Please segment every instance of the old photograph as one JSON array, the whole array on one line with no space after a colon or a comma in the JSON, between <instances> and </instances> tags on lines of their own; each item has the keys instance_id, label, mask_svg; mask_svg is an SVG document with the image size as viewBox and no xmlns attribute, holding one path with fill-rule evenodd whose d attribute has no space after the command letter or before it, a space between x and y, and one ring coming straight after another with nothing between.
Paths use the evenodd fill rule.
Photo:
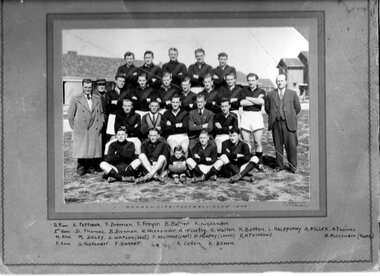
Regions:
<instances>
[{"instance_id":1,"label":"old photograph","mask_svg":"<svg viewBox=\"0 0 380 276\"><path fill-rule=\"evenodd\" d=\"M62 29L62 80L64 155L64 199L66 203L130 203L163 202L310 201L310 169L309 94L318 92L309 88L309 34L287 26L279 27L190 28Z\"/></svg>"}]
</instances>

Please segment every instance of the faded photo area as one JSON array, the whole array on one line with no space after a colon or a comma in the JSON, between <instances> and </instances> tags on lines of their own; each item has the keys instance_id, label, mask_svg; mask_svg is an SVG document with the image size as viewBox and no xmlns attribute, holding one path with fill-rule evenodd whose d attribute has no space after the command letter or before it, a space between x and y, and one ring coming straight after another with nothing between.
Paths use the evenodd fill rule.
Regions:
<instances>
[{"instance_id":1,"label":"faded photo area","mask_svg":"<svg viewBox=\"0 0 380 276\"><path fill-rule=\"evenodd\" d=\"M64 156L64 199L66 204L75 203L215 202L292 201L310 201L310 164L309 95L317 92L309 88L309 36L292 27L212 28L198 28L70 29L62 30L62 81ZM181 103L180 110L185 110L181 136L176 136L166 132L175 127L166 118L173 115L172 97L168 96L169 90L172 95L178 93ZM199 115L201 119L200 128L191 128L191 124L197 124L191 116L198 116L199 102L202 98L214 121L202 121L205 113ZM180 149L182 157L177 158L173 145L184 137L190 141ZM167 147L158 154L165 159L142 156L147 151L154 151L158 146ZM198 143L200 130L205 123L205 141L189 149L193 143ZM120 131L118 117L125 112L126 131ZM193 97L189 105L186 83L188 77ZM186 67L180 75L176 60ZM175 58L170 62L170 48L175 48ZM224 121L231 114L237 121ZM132 61L132 68L124 66L124 71L119 68ZM126 142L135 149L126 151ZM169 78L165 72L175 70ZM156 97L145 96L147 90ZM149 131L152 127L158 128L157 132ZM172 82L168 86L164 76ZM223 73L224 68L229 68L229 73ZM231 96L237 88L236 96ZM204 70L205 64L210 66Z\"/></svg>"}]
</instances>

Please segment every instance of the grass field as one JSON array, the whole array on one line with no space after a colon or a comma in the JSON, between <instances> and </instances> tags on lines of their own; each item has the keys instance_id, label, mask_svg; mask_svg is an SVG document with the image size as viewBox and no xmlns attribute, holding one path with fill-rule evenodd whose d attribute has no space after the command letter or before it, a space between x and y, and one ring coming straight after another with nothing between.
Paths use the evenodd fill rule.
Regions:
<instances>
[{"instance_id":1,"label":"grass field","mask_svg":"<svg viewBox=\"0 0 380 276\"><path fill-rule=\"evenodd\" d=\"M298 117L298 130L298 167L297 174L293 174L287 171L273 172L275 157L271 132L265 130L263 134L264 157L263 159L266 172L251 171L255 181L251 183L241 181L231 185L227 179L219 177L217 181L210 181L199 183L175 184L173 180L166 176L164 185L154 181L137 185L130 183L115 182L111 184L102 179L102 173L88 174L80 178L76 172L76 161L72 157L72 132L64 132L64 198L66 203L90 203L99 202L106 203L147 202L198 202L243 201L266 201L270 200L279 201L304 201L310 199L309 191L310 181L309 172L310 166L308 110L302 110ZM267 121L266 115L263 120Z\"/></svg>"}]
</instances>

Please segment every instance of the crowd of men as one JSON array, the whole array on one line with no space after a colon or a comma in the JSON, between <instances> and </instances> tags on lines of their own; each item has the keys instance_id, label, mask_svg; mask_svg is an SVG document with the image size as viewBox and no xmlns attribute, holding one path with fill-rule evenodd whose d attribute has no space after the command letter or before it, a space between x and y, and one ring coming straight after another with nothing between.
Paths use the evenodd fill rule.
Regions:
<instances>
[{"instance_id":1,"label":"crowd of men","mask_svg":"<svg viewBox=\"0 0 380 276\"><path fill-rule=\"evenodd\" d=\"M237 77L235 68L227 64L228 58L226 53L218 54L219 66L214 68L204 62L205 52L202 48L195 51L196 62L188 67L178 61L178 49L169 48L169 62L164 64L161 68L153 63L154 55L152 51L146 51L144 55L144 65L138 68L134 64L135 55L131 52L126 52L124 56L125 64L119 67L116 74L114 88L110 91L106 91L106 79L98 79L94 90L92 79L83 79L82 84L82 93L72 98L68 111L68 120L73 132L73 157L78 159L77 171L80 176L97 171L104 171L104 176L109 182L120 181L139 183L155 180L164 183L164 176L169 175L176 183L183 182L190 178L192 182L200 182L220 176L229 178L232 184L240 180L253 181L249 173L255 168L260 171L265 171L262 165L263 149L261 141L264 128L264 120L261 112L263 105L268 116L268 128L272 131L277 165L275 171L285 170L283 153L285 148L289 165L288 170L296 174L297 167L297 115L301 109L298 97L295 91L287 89L287 77L283 74L278 75L276 80L277 90L267 93L258 86L258 75L250 72L247 76L247 87L242 87L236 84ZM249 143L252 134L254 143Z\"/></svg>"}]
</instances>

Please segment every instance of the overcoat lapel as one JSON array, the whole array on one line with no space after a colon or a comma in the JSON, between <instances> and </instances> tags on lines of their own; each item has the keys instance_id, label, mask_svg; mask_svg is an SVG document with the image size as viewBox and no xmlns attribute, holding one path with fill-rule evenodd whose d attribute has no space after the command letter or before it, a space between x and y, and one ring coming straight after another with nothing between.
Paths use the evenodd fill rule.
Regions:
<instances>
[{"instance_id":1,"label":"overcoat lapel","mask_svg":"<svg viewBox=\"0 0 380 276\"><path fill-rule=\"evenodd\" d=\"M275 90L273 95L275 106L276 104L277 108L280 106L280 99L278 94L278 90Z\"/></svg>"},{"instance_id":2,"label":"overcoat lapel","mask_svg":"<svg viewBox=\"0 0 380 276\"><path fill-rule=\"evenodd\" d=\"M91 113L91 111L87 101L84 96L83 94L82 96L79 100L79 103L83 105L88 112Z\"/></svg>"}]
</instances>

